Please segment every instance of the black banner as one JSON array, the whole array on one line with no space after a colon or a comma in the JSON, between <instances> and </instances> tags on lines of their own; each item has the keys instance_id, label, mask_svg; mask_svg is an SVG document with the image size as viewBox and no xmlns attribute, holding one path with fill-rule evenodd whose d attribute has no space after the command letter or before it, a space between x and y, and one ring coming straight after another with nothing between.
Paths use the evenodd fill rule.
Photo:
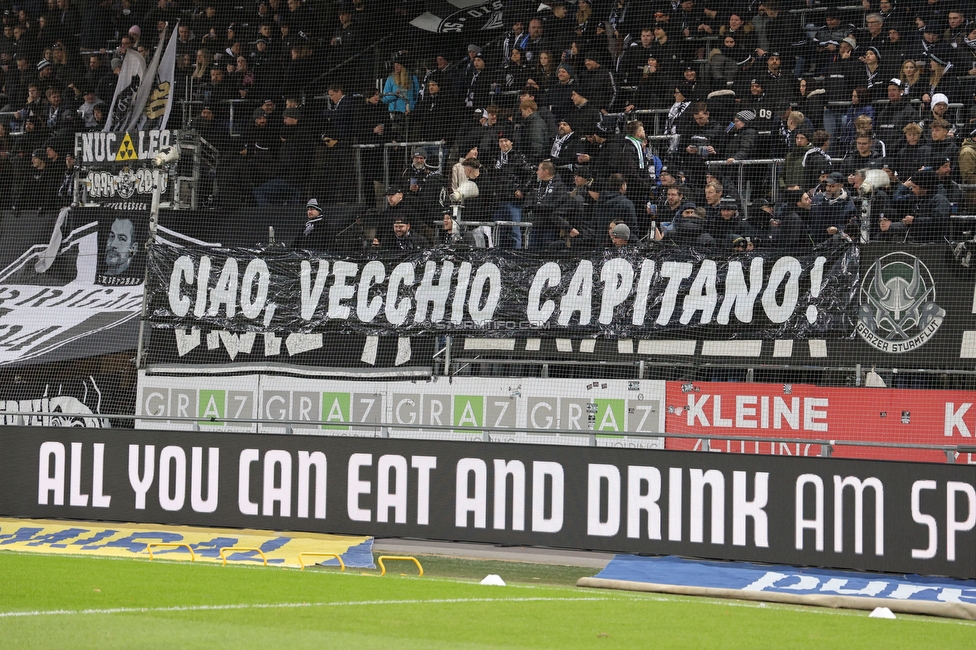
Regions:
<instances>
[{"instance_id":1,"label":"black banner","mask_svg":"<svg viewBox=\"0 0 976 650\"><path fill-rule=\"evenodd\" d=\"M3 242L4 258L13 260L0 272L0 365L38 364L90 357L136 348L139 319L143 302L143 288L148 230L148 213L67 209L42 215L44 227L30 230L31 241ZM21 249L19 255L9 249L15 245Z\"/></svg>"},{"instance_id":2,"label":"black banner","mask_svg":"<svg viewBox=\"0 0 976 650\"><path fill-rule=\"evenodd\" d=\"M788 364L792 366L852 368L858 363L865 369L974 370L976 359L976 269L963 265L968 251L946 245L874 244L860 246L860 271L849 317L854 326L853 336L841 337L809 334L804 341L789 334L781 339L748 339L748 334L724 341L700 330L670 334L668 346L654 342L654 336L641 336L642 340L620 345L616 339L585 342L578 337L564 343L544 338L530 349L519 340L508 349L471 344L481 358L555 360L570 358L597 363L602 359L629 360L645 359L678 364L710 363L719 364ZM893 375L894 387L915 388L946 388L946 384L932 374L901 373ZM467 350L466 341L457 338L454 345Z\"/></svg>"},{"instance_id":3,"label":"black banner","mask_svg":"<svg viewBox=\"0 0 976 650\"><path fill-rule=\"evenodd\" d=\"M854 325L850 319L858 275L858 248L850 247L801 257L753 254L728 257L671 249L612 249L578 257L554 260L533 255L491 250L457 250L441 247L405 255L388 255L365 259L228 248L175 248L158 246L149 249L150 317L155 327L262 332L319 332L415 335L465 333L499 337L531 333L598 335L609 337L695 331L720 339L849 336Z\"/></svg>"},{"instance_id":4,"label":"black banner","mask_svg":"<svg viewBox=\"0 0 976 650\"><path fill-rule=\"evenodd\" d=\"M844 345L834 345L831 351L836 359L844 356L883 367L914 368L974 368L976 360L976 274L962 265L949 245L910 246L902 245L872 245L862 247L861 277L856 300L856 336Z\"/></svg>"},{"instance_id":5,"label":"black banner","mask_svg":"<svg viewBox=\"0 0 976 650\"><path fill-rule=\"evenodd\" d=\"M37 426L90 427L110 427L113 423L100 415L132 411L135 395L135 385L121 386L117 375L105 375L69 376L63 367L46 374L36 367L19 374L9 371L0 371L0 424L22 424Z\"/></svg>"},{"instance_id":6,"label":"black banner","mask_svg":"<svg viewBox=\"0 0 976 650\"><path fill-rule=\"evenodd\" d=\"M407 537L686 556L976 578L976 466L622 449L332 437L26 428L8 427L0 445L0 516L89 519Z\"/></svg>"}]
</instances>

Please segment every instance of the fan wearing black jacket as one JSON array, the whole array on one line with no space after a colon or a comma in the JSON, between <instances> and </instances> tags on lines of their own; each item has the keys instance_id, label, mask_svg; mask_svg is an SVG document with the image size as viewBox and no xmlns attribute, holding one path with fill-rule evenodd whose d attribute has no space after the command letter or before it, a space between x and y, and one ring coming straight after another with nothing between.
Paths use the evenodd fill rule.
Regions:
<instances>
[{"instance_id":1,"label":"fan wearing black jacket","mask_svg":"<svg viewBox=\"0 0 976 650\"><path fill-rule=\"evenodd\" d=\"M913 122L906 125L902 130L907 143L896 152L891 161L890 166L902 181L908 180L927 163L931 156L931 148L927 145L921 143L922 129L918 124Z\"/></svg>"},{"instance_id":2,"label":"fan wearing black jacket","mask_svg":"<svg viewBox=\"0 0 976 650\"><path fill-rule=\"evenodd\" d=\"M749 125L756 117L755 113L749 110L742 110L735 115L731 128L726 135L724 150L727 162L731 164L739 160L751 159L757 151L758 132Z\"/></svg>"},{"instance_id":3,"label":"fan wearing black jacket","mask_svg":"<svg viewBox=\"0 0 976 650\"><path fill-rule=\"evenodd\" d=\"M875 130L877 137L884 142L889 153L893 153L906 143L902 130L907 124L918 121L918 111L905 98L902 92L902 81L897 78L891 78L887 84L887 95L889 102L878 114L875 122L876 126Z\"/></svg>"},{"instance_id":4,"label":"fan wearing black jacket","mask_svg":"<svg viewBox=\"0 0 976 650\"><path fill-rule=\"evenodd\" d=\"M553 139L548 158L558 170L563 181L568 183L572 177L574 167L580 164L588 163L590 158L588 151L587 143L574 131L568 121L563 120L559 122L557 136Z\"/></svg>"},{"instance_id":5,"label":"fan wearing black jacket","mask_svg":"<svg viewBox=\"0 0 976 650\"><path fill-rule=\"evenodd\" d=\"M725 137L724 126L712 120L707 105L704 101L692 104L689 111L692 115L694 121L687 128L682 130L679 151L682 168L695 185L700 185L704 183L706 169L705 161L717 157L719 148Z\"/></svg>"},{"instance_id":6,"label":"fan wearing black jacket","mask_svg":"<svg viewBox=\"0 0 976 650\"><path fill-rule=\"evenodd\" d=\"M455 120L457 115L458 101L441 85L446 82L443 73L435 72L428 80L428 87L424 95L410 115L411 121L417 121L420 139L428 141L438 141L450 139L455 133ZM411 132L415 128L411 124Z\"/></svg>"},{"instance_id":7,"label":"fan wearing black jacket","mask_svg":"<svg viewBox=\"0 0 976 650\"><path fill-rule=\"evenodd\" d=\"M498 137L498 152L494 161L488 161L485 165L487 183L482 183L485 189L493 190L496 207L492 219L520 222L522 214L522 201L532 169L523 155L515 150L509 133L501 132ZM496 236L496 245L501 248L521 249L523 241L521 227L507 227L499 230Z\"/></svg>"},{"instance_id":8,"label":"fan wearing black jacket","mask_svg":"<svg viewBox=\"0 0 976 650\"><path fill-rule=\"evenodd\" d=\"M556 170L551 162L545 161L538 165L535 182L529 184L529 190L525 195L524 209L528 214L533 226L530 241L530 250L544 250L559 242L559 230L563 229L570 238L578 237L580 233L565 218L575 212L575 208L565 186L556 174Z\"/></svg>"}]
</instances>

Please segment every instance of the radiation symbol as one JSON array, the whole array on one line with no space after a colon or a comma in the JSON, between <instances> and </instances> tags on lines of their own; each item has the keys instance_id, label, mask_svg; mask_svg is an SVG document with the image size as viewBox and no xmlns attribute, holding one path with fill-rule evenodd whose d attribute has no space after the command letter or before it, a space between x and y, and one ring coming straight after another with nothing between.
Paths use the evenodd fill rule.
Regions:
<instances>
[{"instance_id":1,"label":"radiation symbol","mask_svg":"<svg viewBox=\"0 0 976 650\"><path fill-rule=\"evenodd\" d=\"M138 156L136 152L130 135L126 133L116 155L115 161L138 160Z\"/></svg>"}]
</instances>

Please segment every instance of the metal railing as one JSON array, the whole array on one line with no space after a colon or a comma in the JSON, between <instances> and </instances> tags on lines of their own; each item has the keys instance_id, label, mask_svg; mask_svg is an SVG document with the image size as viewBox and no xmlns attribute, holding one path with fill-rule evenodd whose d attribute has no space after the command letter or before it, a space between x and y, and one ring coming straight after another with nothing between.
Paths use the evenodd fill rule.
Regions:
<instances>
[{"instance_id":1,"label":"metal railing","mask_svg":"<svg viewBox=\"0 0 976 650\"><path fill-rule=\"evenodd\" d=\"M411 158L408 154L413 147L438 147L437 171L443 174L447 155L447 144L443 141L416 141L412 142L397 142L370 144L352 144L357 181L357 201L361 204L364 200L364 179L362 155L362 151L382 149L383 153L383 183L385 188L391 186L390 152L396 149L403 150L404 159L401 169L405 169L410 163Z\"/></svg>"},{"instance_id":2,"label":"metal railing","mask_svg":"<svg viewBox=\"0 0 976 650\"><path fill-rule=\"evenodd\" d=\"M737 167L737 188L739 195L742 199L743 216L748 219L748 209L751 202L751 185L745 175L744 171L746 167L763 165L768 166L767 172L770 185L770 190L774 202L778 197L778 182L779 168L785 159L756 159L754 160L734 160L730 162L726 160L718 160L706 161L706 166L711 169L732 166Z\"/></svg>"},{"instance_id":3,"label":"metal railing","mask_svg":"<svg viewBox=\"0 0 976 650\"><path fill-rule=\"evenodd\" d=\"M586 435L588 446L598 446L598 437L626 437L659 440L665 438L699 440L703 441L700 451L710 451L709 442L727 440L822 447L820 457L831 457L838 446L866 449L892 449L942 452L948 463L955 463L961 454L976 454L976 445L940 445L863 440L846 440L819 438L768 437L743 435L655 432L624 432L587 429L539 429L457 425L413 425L377 422L365 423L360 422L255 418L213 418L117 414L73 414L62 412L30 411L0 411L6 426L30 426L30 420L47 417L111 420L164 422L190 424L190 429L176 429L191 432L205 431L205 426L254 426L255 430L270 427L290 436L300 428L306 436L310 427L316 429L316 436L342 435L341 430L363 430L379 438L389 438L391 432L414 432L421 435L431 432L470 435L472 441L504 444L511 442L503 437L519 433L539 437L537 444L549 444L547 437L571 437L575 440Z\"/></svg>"},{"instance_id":4,"label":"metal railing","mask_svg":"<svg viewBox=\"0 0 976 650\"><path fill-rule=\"evenodd\" d=\"M394 35L394 31L379 40L364 48L360 51L334 66L312 80L301 89L304 98L309 88L313 89L331 75L351 63L356 62L365 57L365 55L370 54L374 56L374 61L379 60L379 46L385 42ZM318 96L315 98L322 98Z\"/></svg>"}]
</instances>

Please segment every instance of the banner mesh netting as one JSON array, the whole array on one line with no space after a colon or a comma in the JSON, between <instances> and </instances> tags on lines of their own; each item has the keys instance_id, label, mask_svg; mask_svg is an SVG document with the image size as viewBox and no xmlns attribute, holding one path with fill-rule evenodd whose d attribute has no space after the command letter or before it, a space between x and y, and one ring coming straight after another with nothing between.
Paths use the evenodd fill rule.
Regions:
<instances>
[{"instance_id":1,"label":"banner mesh netting","mask_svg":"<svg viewBox=\"0 0 976 650\"><path fill-rule=\"evenodd\" d=\"M552 441L748 453L970 462L976 422L976 279L972 223L976 218L976 41L970 9L930 15L911 5L881 14L886 29L877 32L873 10L809 8L805 2L729 3L612 2L534 3L511 0L193 3L86 3L4 12L0 108L0 382L5 423L291 432L375 436Z\"/></svg>"}]
</instances>

